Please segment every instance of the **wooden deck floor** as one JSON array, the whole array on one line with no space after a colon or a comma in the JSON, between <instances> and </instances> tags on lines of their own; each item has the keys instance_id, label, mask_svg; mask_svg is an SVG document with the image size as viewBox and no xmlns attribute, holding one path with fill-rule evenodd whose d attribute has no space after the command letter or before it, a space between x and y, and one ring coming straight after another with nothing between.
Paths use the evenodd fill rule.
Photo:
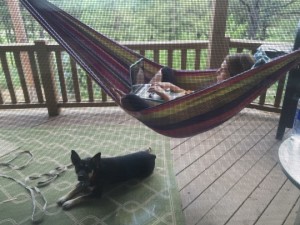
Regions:
<instances>
[{"instance_id":1,"label":"wooden deck floor","mask_svg":"<svg viewBox=\"0 0 300 225\"><path fill-rule=\"evenodd\" d=\"M266 113L255 110L245 109L231 120L212 130L187 139L171 139L174 161L174 166L181 197L183 210L187 225L217 225L221 224L232 225L243 225L247 224L272 225L282 224L287 225L294 224L296 212L299 207L299 191L285 176L278 161L278 149L281 142L275 139L279 115L272 113Z\"/></svg>"},{"instance_id":2,"label":"wooden deck floor","mask_svg":"<svg viewBox=\"0 0 300 225\"><path fill-rule=\"evenodd\" d=\"M299 206L300 191L288 180L282 171L278 159L278 149L281 142L276 140L275 137L279 116L278 114L263 112L251 109L245 109L235 117L218 127L206 132L190 138L178 139L170 139L171 148L176 176L181 198L183 212L185 216L186 225L217 225L221 224L232 225L246 225L250 224L265 225L290 225L294 223ZM27 112L24 118L24 110L0 111L0 128L4 126L19 127L15 124L22 124L22 126L34 126L44 122L47 117L47 113L43 108L42 116L38 117ZM109 120L108 113L114 113L114 123L140 123L117 108L92 108L93 117ZM66 109L62 112L62 116L77 117L90 112L84 109ZM104 111L106 116L102 116ZM56 118L51 118L52 122ZM84 123L85 119L80 120ZM83 118L88 118L84 115Z\"/></svg>"}]
</instances>

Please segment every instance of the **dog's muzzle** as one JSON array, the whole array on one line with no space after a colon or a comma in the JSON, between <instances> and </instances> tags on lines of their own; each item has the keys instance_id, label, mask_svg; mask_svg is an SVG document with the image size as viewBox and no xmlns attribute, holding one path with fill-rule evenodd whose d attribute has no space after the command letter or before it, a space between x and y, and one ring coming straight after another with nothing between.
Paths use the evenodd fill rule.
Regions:
<instances>
[{"instance_id":1,"label":"dog's muzzle","mask_svg":"<svg viewBox=\"0 0 300 225\"><path fill-rule=\"evenodd\" d=\"M83 171L79 171L77 175L77 178L79 182L88 183L89 183L89 177L87 172Z\"/></svg>"}]
</instances>

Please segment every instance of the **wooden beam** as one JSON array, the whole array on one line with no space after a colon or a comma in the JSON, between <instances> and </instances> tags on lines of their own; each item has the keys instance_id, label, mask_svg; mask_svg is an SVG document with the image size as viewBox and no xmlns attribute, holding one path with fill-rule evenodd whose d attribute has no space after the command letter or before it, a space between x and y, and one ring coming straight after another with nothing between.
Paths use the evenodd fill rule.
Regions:
<instances>
[{"instance_id":1,"label":"wooden beam","mask_svg":"<svg viewBox=\"0 0 300 225\"><path fill-rule=\"evenodd\" d=\"M46 105L48 109L48 112L49 116L55 116L59 115L60 111L60 109L58 105L58 98L57 91L54 74L53 71L53 61L51 52L47 49L46 41L40 40L36 40L35 43L38 63L40 71L41 78L44 90L45 97L46 101Z\"/></svg>"},{"instance_id":2,"label":"wooden beam","mask_svg":"<svg viewBox=\"0 0 300 225\"><path fill-rule=\"evenodd\" d=\"M213 3L213 12L212 23L209 41L208 50L208 68L219 68L219 67L224 59L224 58L229 52L229 39L225 37L226 27L227 14L228 6L228 0L214 0Z\"/></svg>"}]
</instances>

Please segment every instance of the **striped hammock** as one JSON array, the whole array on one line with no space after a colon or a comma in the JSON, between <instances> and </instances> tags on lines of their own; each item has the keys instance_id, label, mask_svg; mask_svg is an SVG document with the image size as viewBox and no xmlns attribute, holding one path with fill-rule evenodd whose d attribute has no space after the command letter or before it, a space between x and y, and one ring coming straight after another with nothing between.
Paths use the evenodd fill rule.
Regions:
<instances>
[{"instance_id":1,"label":"striped hammock","mask_svg":"<svg viewBox=\"0 0 300 225\"><path fill-rule=\"evenodd\" d=\"M191 94L136 112L129 111L124 109L129 114L137 119L156 132L169 137L188 137L206 131L219 125L234 116L261 94L294 66L298 64L300 59L300 49L283 56L278 57L270 62L256 68L249 70L218 84L214 83L216 70L192 71L175 70L176 83L184 89L197 90ZM114 92L115 89L119 89L125 93L129 93L131 89L130 72L129 67L140 58L144 58L144 72L146 76L153 76L162 66L121 45L89 27L46 0L20 0L27 9L35 18L55 39L87 72L108 95L120 104Z\"/></svg>"}]
</instances>

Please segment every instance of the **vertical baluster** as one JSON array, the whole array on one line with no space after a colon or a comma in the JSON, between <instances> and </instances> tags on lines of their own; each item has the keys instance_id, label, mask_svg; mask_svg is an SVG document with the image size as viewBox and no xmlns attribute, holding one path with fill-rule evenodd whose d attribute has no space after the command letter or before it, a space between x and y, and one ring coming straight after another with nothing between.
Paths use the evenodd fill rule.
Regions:
<instances>
[{"instance_id":1,"label":"vertical baluster","mask_svg":"<svg viewBox=\"0 0 300 225\"><path fill-rule=\"evenodd\" d=\"M259 105L263 105L262 106L265 104L266 96L266 92L263 93L263 94L259 96Z\"/></svg>"},{"instance_id":2,"label":"vertical baluster","mask_svg":"<svg viewBox=\"0 0 300 225\"><path fill-rule=\"evenodd\" d=\"M16 51L12 54L14 54L14 57L18 73L21 85L23 91L24 99L26 103L30 103L30 99L28 90L26 82L22 65L21 60L20 52L18 51L17 53Z\"/></svg>"},{"instance_id":3,"label":"vertical baluster","mask_svg":"<svg viewBox=\"0 0 300 225\"><path fill-rule=\"evenodd\" d=\"M81 97L79 83L78 76L78 72L76 66L76 64L73 58L70 58L71 69L72 73L73 85L74 86L75 98L76 102L81 102Z\"/></svg>"},{"instance_id":4,"label":"vertical baluster","mask_svg":"<svg viewBox=\"0 0 300 225\"><path fill-rule=\"evenodd\" d=\"M107 95L102 88L101 90L102 102L107 102Z\"/></svg>"},{"instance_id":5,"label":"vertical baluster","mask_svg":"<svg viewBox=\"0 0 300 225\"><path fill-rule=\"evenodd\" d=\"M237 49L237 53L242 53L243 52L243 48L239 47Z\"/></svg>"},{"instance_id":6,"label":"vertical baluster","mask_svg":"<svg viewBox=\"0 0 300 225\"><path fill-rule=\"evenodd\" d=\"M154 61L158 63L159 63L159 59L160 61L159 56L159 49L154 49Z\"/></svg>"},{"instance_id":7,"label":"vertical baluster","mask_svg":"<svg viewBox=\"0 0 300 225\"><path fill-rule=\"evenodd\" d=\"M195 50L195 70L199 70L201 65L201 49L196 48L198 49Z\"/></svg>"},{"instance_id":8,"label":"vertical baluster","mask_svg":"<svg viewBox=\"0 0 300 225\"><path fill-rule=\"evenodd\" d=\"M185 70L187 67L187 49L181 49L181 69Z\"/></svg>"},{"instance_id":9,"label":"vertical baluster","mask_svg":"<svg viewBox=\"0 0 300 225\"><path fill-rule=\"evenodd\" d=\"M3 104L4 103L3 98L2 92L0 88L0 104Z\"/></svg>"},{"instance_id":10,"label":"vertical baluster","mask_svg":"<svg viewBox=\"0 0 300 225\"><path fill-rule=\"evenodd\" d=\"M167 61L169 67L172 68L173 68L173 50L172 49L168 49L168 54L167 52L168 56L167 55L168 59L168 63Z\"/></svg>"},{"instance_id":11,"label":"vertical baluster","mask_svg":"<svg viewBox=\"0 0 300 225\"><path fill-rule=\"evenodd\" d=\"M38 72L37 67L36 61L35 58L33 50L28 52L29 58L29 59L31 67L32 74L35 86L36 93L38 100L39 103L43 103L44 101L41 85L41 83Z\"/></svg>"},{"instance_id":12,"label":"vertical baluster","mask_svg":"<svg viewBox=\"0 0 300 225\"><path fill-rule=\"evenodd\" d=\"M63 102L68 102L68 98L67 94L66 85L64 74L62 59L61 55L61 51L59 50L60 51L55 51L56 62L57 64L57 68L59 79L61 91L62 99Z\"/></svg>"},{"instance_id":13,"label":"vertical baluster","mask_svg":"<svg viewBox=\"0 0 300 225\"><path fill-rule=\"evenodd\" d=\"M140 54L144 56L145 56L145 50L143 48L141 51L140 49Z\"/></svg>"},{"instance_id":14,"label":"vertical baluster","mask_svg":"<svg viewBox=\"0 0 300 225\"><path fill-rule=\"evenodd\" d=\"M87 86L88 94L89 98L89 102L94 102L94 94L92 81L91 77L87 74L86 78Z\"/></svg>"}]
</instances>

